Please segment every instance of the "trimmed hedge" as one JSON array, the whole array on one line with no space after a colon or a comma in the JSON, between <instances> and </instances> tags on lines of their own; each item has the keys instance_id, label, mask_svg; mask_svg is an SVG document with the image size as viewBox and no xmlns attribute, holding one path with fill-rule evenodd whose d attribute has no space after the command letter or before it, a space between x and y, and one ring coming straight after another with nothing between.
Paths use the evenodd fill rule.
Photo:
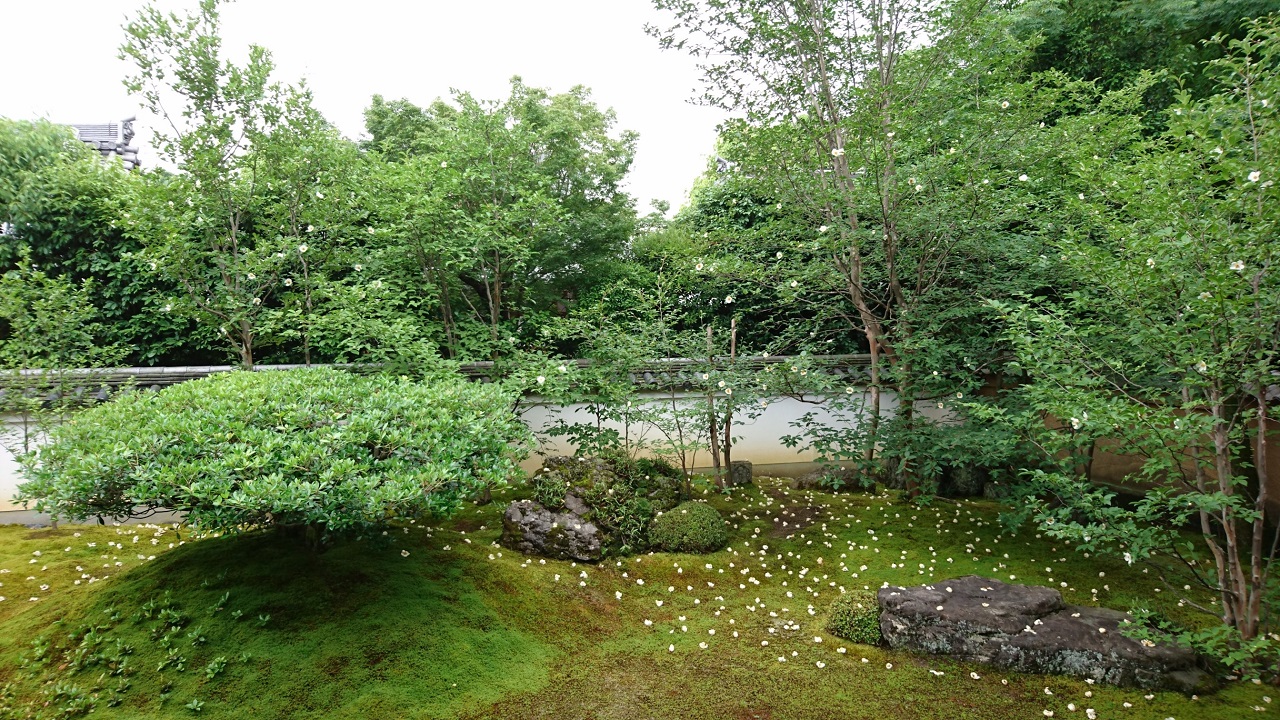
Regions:
<instances>
[{"instance_id":1,"label":"trimmed hedge","mask_svg":"<svg viewBox=\"0 0 1280 720\"><path fill-rule=\"evenodd\" d=\"M179 384L154 393L125 393L112 402L87 410L54 430L50 443L23 459L27 482L19 487L19 499L55 516L79 520L94 516L119 517L161 507L182 511L189 524L203 529L225 531L268 525L307 527L309 535L376 529L392 520L446 514L484 488L505 483L531 445L529 432L509 411L511 399L496 386L437 379L429 385L383 375L359 376L332 369L304 369L287 371L229 372Z\"/></svg>"}]
</instances>

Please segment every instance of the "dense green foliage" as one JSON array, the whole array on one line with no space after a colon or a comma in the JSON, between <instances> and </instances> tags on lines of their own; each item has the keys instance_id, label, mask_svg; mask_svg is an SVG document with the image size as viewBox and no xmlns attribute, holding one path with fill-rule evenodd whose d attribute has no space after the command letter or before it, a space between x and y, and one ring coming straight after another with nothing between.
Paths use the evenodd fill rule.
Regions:
<instances>
[{"instance_id":1,"label":"dense green foliage","mask_svg":"<svg viewBox=\"0 0 1280 720\"><path fill-rule=\"evenodd\" d=\"M649 527L649 541L654 548L669 552L694 553L712 553L724 546L728 538L725 522L718 511L707 503L692 501L677 506L658 516Z\"/></svg>"},{"instance_id":2,"label":"dense green foliage","mask_svg":"<svg viewBox=\"0 0 1280 720\"><path fill-rule=\"evenodd\" d=\"M836 636L865 645L879 645L883 640L879 622L880 612L875 592L867 590L854 590L838 597L832 604L825 627L827 631Z\"/></svg>"},{"instance_id":3,"label":"dense green foliage","mask_svg":"<svg viewBox=\"0 0 1280 720\"><path fill-rule=\"evenodd\" d=\"M1174 593L1191 584L1217 589L1221 595L1205 607L1245 641L1262 640L1275 603L1271 578L1277 529L1266 522L1274 466L1274 399L1267 396L1280 358L1280 280L1274 232L1280 221L1275 169L1280 159L1280 118L1271 99L1280 94L1280 24L1272 20L1255 26L1206 69L1216 93L1198 102L1185 92L1173 108L1167 134L1142 142L1133 123L1099 130L1126 156L1123 165L1101 159L1081 164L1068 179L1079 189L1079 219L1057 248L1088 282L1062 302L1002 306L1026 384L1017 390L1025 411L996 413L1042 448L1046 468L1031 474L1030 498L1019 507L1053 537L1069 539L1085 551L1112 554L1140 564L1157 555L1178 560L1166 576ZM1113 492L1089 484L1089 460L1102 441L1110 452L1135 458L1138 469L1123 479L1150 488L1136 504L1117 504ZM1216 630L1203 636L1181 634L1181 638L1245 665L1268 664L1280 650L1270 641L1254 649L1272 657L1264 661L1231 651ZM1205 547L1187 546L1176 529L1190 525L1202 532Z\"/></svg>"},{"instance_id":4,"label":"dense green foliage","mask_svg":"<svg viewBox=\"0 0 1280 720\"><path fill-rule=\"evenodd\" d=\"M511 478L528 432L506 411L510 401L497 387L440 378L428 385L382 375L363 377L338 371L317 369L259 373L233 372L173 386L153 394L135 392L84 412L57 428L47 444L25 459L29 481L20 487L20 498L57 517L82 520L94 516L119 517L166 508L184 512L188 524L205 530L230 531L266 526L296 526L323 535L366 533L396 519L424 518L449 512L484 488L503 485Z\"/></svg>"}]
</instances>

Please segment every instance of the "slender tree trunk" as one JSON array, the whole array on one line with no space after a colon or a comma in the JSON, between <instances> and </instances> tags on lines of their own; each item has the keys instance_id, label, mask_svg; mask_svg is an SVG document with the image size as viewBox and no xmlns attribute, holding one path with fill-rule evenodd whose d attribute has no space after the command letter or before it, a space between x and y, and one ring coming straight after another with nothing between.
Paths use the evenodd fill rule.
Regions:
<instances>
[{"instance_id":1,"label":"slender tree trunk","mask_svg":"<svg viewBox=\"0 0 1280 720\"><path fill-rule=\"evenodd\" d=\"M717 418L716 414L714 392L709 385L707 393L709 432L709 441L713 467L713 472L717 485L722 486L721 465L721 459ZM713 366L714 361L712 355L713 349L712 328L709 324L706 329L707 337L707 352L709 366Z\"/></svg>"}]
</instances>

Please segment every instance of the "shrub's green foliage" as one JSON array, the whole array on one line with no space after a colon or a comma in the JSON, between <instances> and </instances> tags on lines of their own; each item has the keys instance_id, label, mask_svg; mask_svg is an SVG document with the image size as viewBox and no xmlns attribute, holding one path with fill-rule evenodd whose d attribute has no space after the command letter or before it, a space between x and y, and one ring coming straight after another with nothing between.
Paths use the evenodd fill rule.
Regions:
<instances>
[{"instance_id":1,"label":"shrub's green foliage","mask_svg":"<svg viewBox=\"0 0 1280 720\"><path fill-rule=\"evenodd\" d=\"M882 636L879 623L880 609L874 592L866 590L854 590L839 596L833 604L825 628L834 635L858 643L870 645L881 644Z\"/></svg>"},{"instance_id":2,"label":"shrub's green foliage","mask_svg":"<svg viewBox=\"0 0 1280 720\"><path fill-rule=\"evenodd\" d=\"M718 511L706 503L690 501L677 506L671 510L658 516L651 525L649 532L649 543L656 549L672 552L701 553L713 552L724 546L728 538L724 520Z\"/></svg>"},{"instance_id":3,"label":"shrub's green foliage","mask_svg":"<svg viewBox=\"0 0 1280 720\"><path fill-rule=\"evenodd\" d=\"M84 413L54 431L51 443L23 459L28 482L20 487L20 499L58 517L123 516L140 509L171 508L185 512L189 525L225 531L264 525L303 526L323 534L374 529L393 519L445 513L485 486L500 485L517 470L516 461L528 443L527 430L507 411L509 400L498 387L438 380L429 385L385 376L360 377L338 371L317 369L262 373L231 372L177 385L154 394L130 394Z\"/></svg>"}]
</instances>

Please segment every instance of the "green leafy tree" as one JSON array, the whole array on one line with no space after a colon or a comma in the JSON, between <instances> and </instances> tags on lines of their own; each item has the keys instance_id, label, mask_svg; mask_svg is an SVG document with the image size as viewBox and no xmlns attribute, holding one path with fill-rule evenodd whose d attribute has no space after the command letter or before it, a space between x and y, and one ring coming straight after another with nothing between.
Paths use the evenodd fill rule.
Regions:
<instances>
[{"instance_id":1,"label":"green leafy tree","mask_svg":"<svg viewBox=\"0 0 1280 720\"><path fill-rule=\"evenodd\" d=\"M51 277L24 258L0 278L0 367L3 371L3 397L0 404L5 413L18 419L14 426L5 428L3 440L7 448L18 453L29 453L38 441L73 412L90 403L105 384L91 369L116 366L128 352L127 348L105 342L106 328L98 322L98 314L90 301L92 294L92 281L74 284L64 277Z\"/></svg>"},{"instance_id":2,"label":"green leafy tree","mask_svg":"<svg viewBox=\"0 0 1280 720\"><path fill-rule=\"evenodd\" d=\"M983 2L819 1L805 3L656 0L655 5L676 17L670 29L650 28L665 48L681 48L702 59L707 90L702 100L736 113L722 134L722 149L753 197L774 200L774 209L792 218L783 246L771 253L734 253L735 258L755 256L768 264L737 271L745 278L767 279L785 303L810 306L809 317L823 321L838 318L870 353L868 423L863 461L872 462L877 445L907 447L881 438L882 388L891 387L900 398L890 431L906 439L933 424L917 412L917 402L963 397L984 357L939 347L939 339L963 336L954 330L992 316L973 298L1039 289L1040 279L1027 263L1041 255L1039 234L1053 224L1039 198L1054 190L1049 158L1062 142L1046 124L1048 107L1069 91L1069 83L1053 77L1040 84L1021 84L1019 63L1026 49L1007 33L1008 18ZM905 453L885 458L905 474L913 489L935 472ZM998 350L989 341L978 348L989 358ZM753 215L767 215L757 200Z\"/></svg>"},{"instance_id":3,"label":"green leafy tree","mask_svg":"<svg viewBox=\"0 0 1280 720\"><path fill-rule=\"evenodd\" d=\"M1260 670L1248 653L1235 651L1263 638L1272 617L1268 603L1277 531L1267 523L1274 463L1274 386L1280 342L1280 290L1274 234L1279 220L1275 170L1280 156L1280 132L1274 100L1280 90L1280 26L1274 19L1256 24L1206 70L1218 92L1198 102L1185 92L1171 109L1168 133L1142 144L1135 126L1128 127L1132 156L1084 159L1073 171L1079 220L1061 241L1060 252L1079 272L1081 287L1062 302L1005 306L1020 363L1030 382L1019 390L1031 409L1016 422L1043 450L1050 467L1031 474L1035 500L1024 507L1046 533L1073 541L1081 549L1151 564L1175 594L1187 585L1210 589L1219 596L1213 606L1192 605L1222 617L1222 628L1181 637L1252 673ZM1110 451L1137 457L1142 466L1124 480L1152 487L1132 507L1114 504L1114 493L1086 483L1093 448L1105 439ZM1180 529L1195 528L1200 542L1187 542Z\"/></svg>"},{"instance_id":4,"label":"green leafy tree","mask_svg":"<svg viewBox=\"0 0 1280 720\"><path fill-rule=\"evenodd\" d=\"M302 156L328 128L312 107L306 88L286 87L269 79L273 68L268 50L253 45L243 66L222 57L217 0L202 0L197 13L182 17L147 7L125 27L128 38L120 53L137 67L125 84L169 126L156 132L155 141L160 155L181 171L173 176L154 173L146 191L139 193L130 231L143 244L150 269L180 288L183 296L168 304L172 310L215 328L246 368L251 367L270 298L284 286L285 275L311 249L316 223L305 220L325 198L325 190L309 185L324 168L307 171L298 168L319 160Z\"/></svg>"},{"instance_id":5,"label":"green leafy tree","mask_svg":"<svg viewBox=\"0 0 1280 720\"><path fill-rule=\"evenodd\" d=\"M442 322L447 350L453 356L492 357L509 351L514 337L534 338L539 317L560 313L619 255L634 226L633 202L618 188L634 155L634 133L613 134L614 114L596 107L583 87L556 96L513 79L510 96L503 102L483 101L463 92L423 109L404 101L386 103L377 97L366 115L373 148L381 149L392 162L384 168L382 202L376 212L384 221L387 268L401 272L403 287L422 287L421 305Z\"/></svg>"}]
</instances>

